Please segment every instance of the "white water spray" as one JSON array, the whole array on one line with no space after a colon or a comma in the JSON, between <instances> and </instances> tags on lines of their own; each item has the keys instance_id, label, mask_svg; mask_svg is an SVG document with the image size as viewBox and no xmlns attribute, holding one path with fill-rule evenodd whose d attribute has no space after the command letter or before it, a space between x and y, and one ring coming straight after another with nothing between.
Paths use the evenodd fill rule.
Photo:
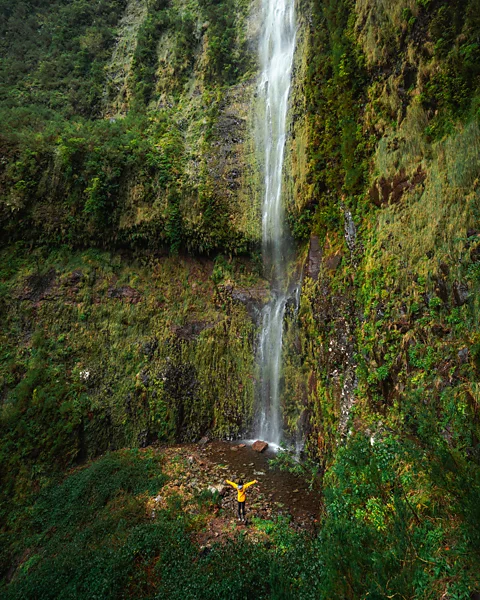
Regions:
<instances>
[{"instance_id":1,"label":"white water spray","mask_svg":"<svg viewBox=\"0 0 480 600\"><path fill-rule=\"evenodd\" d=\"M280 402L281 382L283 324L287 299L287 269L288 241L282 197L282 181L286 133L287 113L296 36L294 0L263 0L263 27L259 49L261 72L258 94L259 104L257 140L260 151L263 155L264 181L264 198L262 212L262 233L264 266L271 282L272 300L262 311L262 329L259 344L260 380L260 418L258 428L258 436L274 444L279 444L282 436L282 423Z\"/></svg>"}]
</instances>

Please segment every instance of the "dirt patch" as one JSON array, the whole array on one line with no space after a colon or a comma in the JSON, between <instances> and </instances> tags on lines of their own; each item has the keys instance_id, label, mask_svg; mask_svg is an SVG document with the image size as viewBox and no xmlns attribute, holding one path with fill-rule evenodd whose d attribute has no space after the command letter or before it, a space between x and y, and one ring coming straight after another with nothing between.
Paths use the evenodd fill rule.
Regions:
<instances>
[{"instance_id":1,"label":"dirt patch","mask_svg":"<svg viewBox=\"0 0 480 600\"><path fill-rule=\"evenodd\" d=\"M290 526L296 530L315 531L320 509L320 498L318 492L310 491L306 482L297 476L270 467L270 461L275 455L270 449L260 454L247 445L216 441L204 445L192 444L158 449L164 456L163 469L169 480L156 497L149 499L146 506L149 517L155 518L157 511L167 508L171 502L180 500L184 512L194 515L203 524L193 535L201 547L216 542L223 543L241 531L250 538L257 540L264 534L253 525L253 518L272 519L278 516L290 516ZM246 510L247 524L237 522L237 507L236 490L226 484L226 479L237 481L241 478L248 482L255 479L259 482L247 490ZM207 514L199 502L200 496L214 493L219 501Z\"/></svg>"},{"instance_id":2,"label":"dirt patch","mask_svg":"<svg viewBox=\"0 0 480 600\"><path fill-rule=\"evenodd\" d=\"M223 469L226 478L235 481L242 478L246 481L257 479L259 483L248 490L247 495L247 515L270 518L276 515L289 515L292 519L292 524L296 527L311 527L315 523L320 511L320 500L318 492L310 491L307 483L302 479L290 473L271 468L270 463L275 454L269 449L262 453L255 452L249 445L243 448L238 449L238 444L230 444L223 442L213 442L201 450L201 455L211 463L215 464ZM236 498L234 489L230 488L222 505L231 510L233 515L236 508Z\"/></svg>"}]
</instances>

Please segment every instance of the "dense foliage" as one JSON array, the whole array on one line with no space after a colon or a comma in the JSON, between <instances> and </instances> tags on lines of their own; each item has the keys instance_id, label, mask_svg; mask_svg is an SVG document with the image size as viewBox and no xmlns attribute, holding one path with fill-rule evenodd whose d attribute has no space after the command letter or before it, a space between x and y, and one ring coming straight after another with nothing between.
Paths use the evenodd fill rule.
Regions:
<instances>
[{"instance_id":1,"label":"dense foliage","mask_svg":"<svg viewBox=\"0 0 480 600\"><path fill-rule=\"evenodd\" d=\"M476 581L476 563L470 561L471 545L478 550L478 532L458 521L455 545L440 508L410 495L412 481L419 476L418 470L398 472L394 464L407 460L411 449L393 436L374 446L359 435L342 450L327 482L325 512L318 537L293 532L284 518L271 521L255 520L252 526L258 530L259 538L256 543L236 535L234 523L226 542L201 550L194 537L217 510L215 495L197 493L198 508L192 512L182 513L182 496L170 498L168 506L151 514L147 509L149 499L162 494L162 454L153 450L111 453L90 465L71 474L63 481L44 489L33 504L15 508L12 525L17 537L1 536L1 568L10 583L0 588L5 598L127 598L222 598L226 595L240 599L250 594L267 599L383 598L394 595L412 598L436 598L446 590L451 598L468 599ZM461 514L463 500L474 501L478 494L480 481L474 481L465 473L454 473L460 492L458 509ZM414 450L419 465L422 461L421 454ZM430 490L423 488L424 499Z\"/></svg>"},{"instance_id":2,"label":"dense foliage","mask_svg":"<svg viewBox=\"0 0 480 600\"><path fill-rule=\"evenodd\" d=\"M101 112L105 64L110 56L119 14L126 5L126 0L103 0L93 3L81 0L70 2L63 0L35 0L28 2L23 1L12 3L7 0L2 0L0 7L1 46L0 77L3 83L0 95L0 103L3 109L21 108L26 113L31 112L34 119L37 111L44 107L68 117L81 115L87 117L98 116Z\"/></svg>"},{"instance_id":3,"label":"dense foliage","mask_svg":"<svg viewBox=\"0 0 480 600\"><path fill-rule=\"evenodd\" d=\"M205 263L203 267L177 258L152 259L145 265L126 262L119 257L91 250L81 254L71 254L67 248L57 252L38 248L32 256L20 246L1 253L0 313L2 320L0 366L2 401L0 417L0 512L5 517L13 503L22 502L35 489L66 468L111 449L127 446L144 446L153 442L193 441L208 432L221 437L238 435L250 419L253 407L253 382L247 380L253 369L253 325L243 306L236 304L222 286L226 280L242 285L255 282L258 277L243 263Z\"/></svg>"},{"instance_id":4,"label":"dense foliage","mask_svg":"<svg viewBox=\"0 0 480 600\"><path fill-rule=\"evenodd\" d=\"M0 228L3 243L20 239L74 247L187 250L208 255L220 249L243 254L255 245L256 238L231 220L231 202L214 186L211 165L215 130L225 83L232 84L242 78L251 66L250 52L241 34L246 6L236 2L187 6L162 0L141 2L135 13L129 4L124 19L120 18L127 2L58 2L0 4L2 26L0 74L4 83L0 97L1 132L0 137ZM201 89L199 101L192 99L192 83ZM208 19L209 27L201 29L201 17ZM230 62L231 50L239 45L234 60ZM207 37L203 58L202 35ZM165 57L158 54L163 43Z\"/></svg>"}]
</instances>

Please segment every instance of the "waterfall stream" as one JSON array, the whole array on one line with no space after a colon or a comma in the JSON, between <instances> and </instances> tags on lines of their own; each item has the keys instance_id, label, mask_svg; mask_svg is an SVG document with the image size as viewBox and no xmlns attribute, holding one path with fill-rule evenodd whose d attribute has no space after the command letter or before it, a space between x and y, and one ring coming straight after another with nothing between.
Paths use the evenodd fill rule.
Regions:
<instances>
[{"instance_id":1,"label":"waterfall stream","mask_svg":"<svg viewBox=\"0 0 480 600\"><path fill-rule=\"evenodd\" d=\"M259 47L261 73L258 92L257 144L262 160L264 180L264 196L262 210L262 232L264 269L270 280L272 298L262 311L262 327L259 344L260 388L260 415L257 434L260 438L278 445L282 437L282 422L280 401L281 385L283 324L288 294L287 264L290 247L282 199L282 183L288 104L296 37L295 14L295 0L262 0L263 25Z\"/></svg>"}]
</instances>

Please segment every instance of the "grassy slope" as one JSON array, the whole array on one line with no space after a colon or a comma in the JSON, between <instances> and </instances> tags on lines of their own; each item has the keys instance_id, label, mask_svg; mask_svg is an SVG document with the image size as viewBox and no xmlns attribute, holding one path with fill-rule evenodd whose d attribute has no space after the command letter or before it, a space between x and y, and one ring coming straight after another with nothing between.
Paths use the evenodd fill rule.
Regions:
<instances>
[{"instance_id":1,"label":"grassy slope","mask_svg":"<svg viewBox=\"0 0 480 600\"><path fill-rule=\"evenodd\" d=\"M114 452L69 473L66 478L41 492L35 504L16 511L16 541L10 545L3 535L0 539L0 556L2 569L8 570L9 585L0 584L4 598L77 598L196 599L200 596L211 598L242 598L253 593L259 598L284 597L313 598L318 588L301 558L313 542L290 529L286 518L269 521L256 520L249 528L239 531L229 512L221 509L218 494L209 492L203 481L214 475L210 472L202 473L202 483L191 491L184 484L192 475L192 465L188 458L189 449L177 453L150 449ZM212 522L217 537L201 550L199 544L203 531ZM222 480L225 472L218 468Z\"/></svg>"}]
</instances>

